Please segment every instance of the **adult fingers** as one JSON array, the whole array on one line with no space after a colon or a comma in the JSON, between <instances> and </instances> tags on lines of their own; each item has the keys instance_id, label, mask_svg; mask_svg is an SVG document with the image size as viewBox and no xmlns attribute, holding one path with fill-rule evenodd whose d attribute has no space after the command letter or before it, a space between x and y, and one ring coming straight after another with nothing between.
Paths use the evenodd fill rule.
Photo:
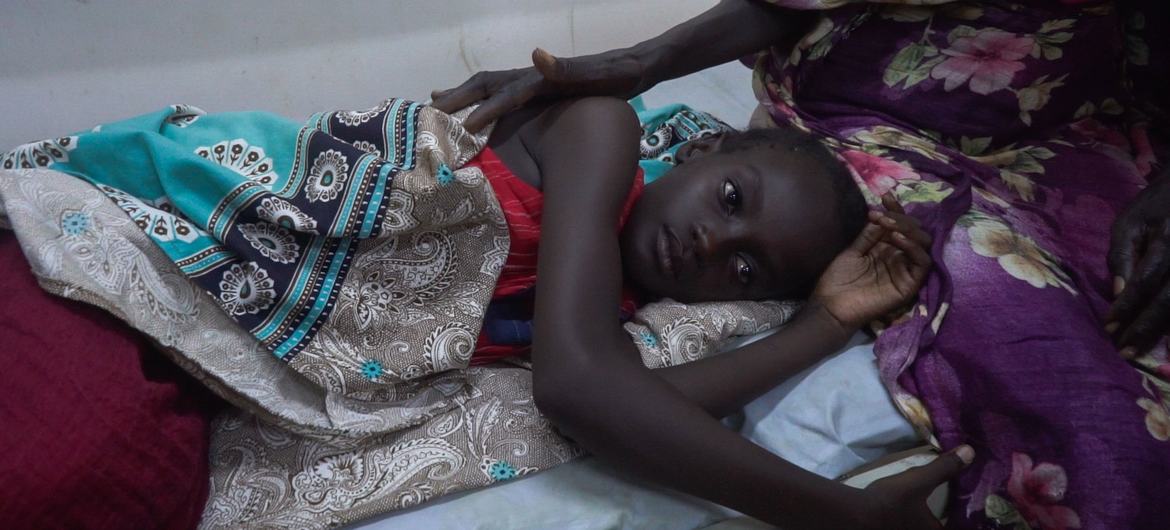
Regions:
<instances>
[{"instance_id":1,"label":"adult fingers","mask_svg":"<svg viewBox=\"0 0 1170 530\"><path fill-rule=\"evenodd\" d=\"M1156 233L1150 233L1146 247L1135 267L1133 272L1115 301L1106 319L1106 330L1112 333L1129 326L1136 315L1143 309L1145 305L1160 289L1170 268L1170 222L1163 222Z\"/></svg>"},{"instance_id":2,"label":"adult fingers","mask_svg":"<svg viewBox=\"0 0 1170 530\"><path fill-rule=\"evenodd\" d=\"M1138 258L1139 244L1144 233L1144 224L1130 217L1124 215L1116 220L1112 228L1110 248L1107 254L1107 265L1114 276L1113 289L1114 296L1119 295L1131 278Z\"/></svg>"},{"instance_id":3,"label":"adult fingers","mask_svg":"<svg viewBox=\"0 0 1170 530\"><path fill-rule=\"evenodd\" d=\"M554 83L570 83L582 81L578 79L576 66L571 59L561 59L554 56L550 53L540 48L535 48L532 54L532 60L533 64L543 77L547 80Z\"/></svg>"},{"instance_id":4,"label":"adult fingers","mask_svg":"<svg viewBox=\"0 0 1170 530\"><path fill-rule=\"evenodd\" d=\"M604 59L599 56L571 57L569 58L557 57L542 49L535 48L532 55L533 64L544 80L558 86L564 95L577 94L602 93L609 92L606 87L612 88L629 81L632 73L626 69L632 65L612 58Z\"/></svg>"},{"instance_id":5,"label":"adult fingers","mask_svg":"<svg viewBox=\"0 0 1170 530\"><path fill-rule=\"evenodd\" d=\"M468 131L475 132L479 131L489 123L501 117L507 113L522 106L533 98L537 94L538 88L536 82L512 82L483 102L477 109L472 112L464 122L464 126Z\"/></svg>"},{"instance_id":6,"label":"adult fingers","mask_svg":"<svg viewBox=\"0 0 1170 530\"><path fill-rule=\"evenodd\" d=\"M487 97L487 80L491 73L485 72L478 72L457 87L440 91L432 92L432 107L446 113L453 113Z\"/></svg>"},{"instance_id":7,"label":"adult fingers","mask_svg":"<svg viewBox=\"0 0 1170 530\"><path fill-rule=\"evenodd\" d=\"M1170 329L1170 283L1163 286L1128 327L1124 330L1118 343L1121 355L1126 358L1133 358L1139 354L1149 351Z\"/></svg>"}]
</instances>

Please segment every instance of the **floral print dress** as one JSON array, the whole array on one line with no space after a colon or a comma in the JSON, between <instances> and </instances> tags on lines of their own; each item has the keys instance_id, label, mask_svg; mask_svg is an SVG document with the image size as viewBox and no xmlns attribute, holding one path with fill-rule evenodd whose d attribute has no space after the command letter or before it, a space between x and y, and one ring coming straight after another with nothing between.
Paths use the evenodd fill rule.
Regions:
<instances>
[{"instance_id":1,"label":"floral print dress","mask_svg":"<svg viewBox=\"0 0 1170 530\"><path fill-rule=\"evenodd\" d=\"M776 48L755 58L755 90L772 120L816 133L841 157L871 200L890 191L933 233L936 266L913 309L884 328L875 346L882 376L901 411L928 437L947 450L964 442L974 446L979 458L957 481L947 523L954 528L1066 529L1166 528L1170 523L1170 504L1163 501L1170 481L1170 369L1164 347L1133 364L1121 359L1102 327L1113 287L1105 261L1112 221L1143 187L1164 158L1156 131L1165 117L1149 96L1165 95L1167 70L1160 41L1169 33L1159 4L1072 1L952 2L941 0L867 3L838 0L772 0L782 7L824 10L813 29L791 48Z\"/></svg>"}]
</instances>

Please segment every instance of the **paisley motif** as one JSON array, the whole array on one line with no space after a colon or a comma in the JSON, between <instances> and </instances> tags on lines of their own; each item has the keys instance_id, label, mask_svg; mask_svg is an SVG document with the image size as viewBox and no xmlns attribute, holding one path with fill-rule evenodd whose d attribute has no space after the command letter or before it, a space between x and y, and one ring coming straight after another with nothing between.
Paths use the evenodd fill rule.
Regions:
<instances>
[{"instance_id":1,"label":"paisley motif","mask_svg":"<svg viewBox=\"0 0 1170 530\"><path fill-rule=\"evenodd\" d=\"M453 368L467 366L475 347L476 335L470 328L458 322L452 322L444 326L434 329L428 336L423 345L424 355L428 362L428 367L437 373Z\"/></svg>"}]
</instances>

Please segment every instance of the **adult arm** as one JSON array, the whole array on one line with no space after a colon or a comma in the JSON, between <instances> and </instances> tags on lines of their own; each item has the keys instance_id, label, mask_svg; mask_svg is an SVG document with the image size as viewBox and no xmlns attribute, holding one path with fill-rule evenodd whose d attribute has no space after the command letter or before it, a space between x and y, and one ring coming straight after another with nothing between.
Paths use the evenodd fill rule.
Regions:
<instances>
[{"instance_id":1,"label":"adult arm","mask_svg":"<svg viewBox=\"0 0 1170 530\"><path fill-rule=\"evenodd\" d=\"M543 175L544 201L533 355L535 396L540 409L563 431L589 451L627 471L789 528L937 528L937 523L925 508L924 498L939 483L954 475L963 465L958 455L948 454L933 463L879 482L867 490L856 490L810 473L778 458L727 429L669 383L641 365L633 345L613 317L620 298L621 266L615 223L635 169L637 121L629 114L623 127L611 134L605 121L630 110L619 100L588 99L548 114L545 137L570 140L545 140L534 150ZM579 134L602 129L608 134Z\"/></svg>"},{"instance_id":2,"label":"adult arm","mask_svg":"<svg viewBox=\"0 0 1170 530\"><path fill-rule=\"evenodd\" d=\"M795 37L807 24L809 13L779 8L751 0L722 0L715 7L651 39L632 46L592 55L569 58L557 58L538 48L533 54L533 67L512 70L478 72L458 87L433 93L433 106L447 112L453 112L481 100L481 106L467 118L464 126L473 131L536 98L599 95L629 98L650 88L658 83L727 62Z\"/></svg>"}]
</instances>

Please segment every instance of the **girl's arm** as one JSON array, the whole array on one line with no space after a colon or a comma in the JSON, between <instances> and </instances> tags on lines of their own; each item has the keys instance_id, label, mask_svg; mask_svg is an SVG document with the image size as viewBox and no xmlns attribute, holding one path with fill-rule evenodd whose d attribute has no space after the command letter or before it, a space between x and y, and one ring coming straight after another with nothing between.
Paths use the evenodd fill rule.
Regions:
<instances>
[{"instance_id":1,"label":"girl's arm","mask_svg":"<svg viewBox=\"0 0 1170 530\"><path fill-rule=\"evenodd\" d=\"M629 107L619 100L585 99L542 116L542 139L532 150L542 173L544 201L533 355L536 405L564 432L599 457L631 472L788 528L934 528L937 524L923 502L934 486L956 473L963 466L958 456L950 455L884 482L879 487L860 491L825 479L789 464L727 429L670 384L641 365L633 345L615 318L621 288L621 267L615 222L636 170L638 125Z\"/></svg>"},{"instance_id":2,"label":"girl's arm","mask_svg":"<svg viewBox=\"0 0 1170 530\"><path fill-rule=\"evenodd\" d=\"M787 45L805 29L812 15L806 12L783 9L753 0L723 0L715 7L651 39L632 46L592 55L569 58L557 58L539 49L533 53L533 67L502 71L478 72L458 87L432 93L433 105L446 112L454 112L482 99L482 105L467 118L465 127L473 131L536 98L597 95L630 98L661 82L731 61L774 45Z\"/></svg>"},{"instance_id":3,"label":"girl's arm","mask_svg":"<svg viewBox=\"0 0 1170 530\"><path fill-rule=\"evenodd\" d=\"M927 249L932 240L890 195L882 200L886 212L870 211L871 223L854 243L836 258L818 282L818 286L809 302L796 319L774 334L735 350L693 362L654 371L713 416L721 418L738 411L749 402L792 376L844 347L852 335L866 324L913 298L928 272L931 262Z\"/></svg>"}]
</instances>

